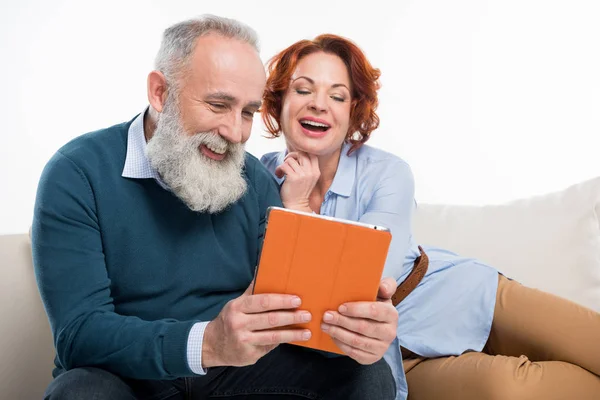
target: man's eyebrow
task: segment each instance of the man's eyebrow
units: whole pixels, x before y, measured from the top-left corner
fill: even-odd
[[[224,92],[216,92],[208,95],[206,97],[207,100],[217,100],[224,101],[230,103],[237,103],[238,101],[235,97],[228,93]]]
[[[232,104],[238,104],[238,99],[234,96],[228,93],[224,92],[216,92],[210,94],[206,96],[206,100],[214,100],[223,101]],[[257,109],[261,107],[262,103],[261,101],[252,101],[248,103],[247,102],[246,107]]]

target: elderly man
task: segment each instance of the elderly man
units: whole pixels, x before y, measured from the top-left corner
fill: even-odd
[[[261,246],[266,209],[272,205],[281,206],[277,185],[257,160],[245,152],[243,145],[250,135],[253,116],[260,107],[266,76],[258,53],[255,32],[239,22],[211,15],[173,25],[166,30],[156,61],[156,68],[147,79],[149,106],[133,120],[81,136],[61,148],[47,164],[39,184],[33,226],[33,254],[38,284],[51,323],[56,350],[54,378],[45,395],[50,399],[158,399],[253,398],[394,399],[395,391],[390,369],[383,360],[365,366],[349,357],[333,357],[285,343],[309,339],[311,332],[289,326],[318,317],[302,310],[301,299],[289,294],[252,295],[250,287]],[[395,311],[388,301],[373,303],[388,320],[368,322],[395,335]],[[381,296],[388,299],[395,288],[395,282],[380,290]]]

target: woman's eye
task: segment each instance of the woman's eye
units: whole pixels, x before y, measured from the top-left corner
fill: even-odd
[[[345,100],[345,98],[337,96],[331,96],[332,99],[339,102],[344,102]]]
[[[296,93],[301,95],[305,95],[310,94],[310,91],[300,89],[296,89]]]

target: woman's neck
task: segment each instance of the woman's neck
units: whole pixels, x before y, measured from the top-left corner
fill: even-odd
[[[320,177],[315,187],[318,191],[324,195],[329,189],[335,177],[337,170],[341,153],[341,147],[340,150],[334,154],[323,156],[319,156],[318,158],[320,174]]]

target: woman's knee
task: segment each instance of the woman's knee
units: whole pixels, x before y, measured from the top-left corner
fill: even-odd
[[[65,400],[81,400],[86,399],[113,400],[132,400],[136,398],[128,385],[115,375],[107,371],[96,368],[76,368],[65,372],[55,378],[48,387],[44,396],[44,400],[52,400],[56,399]]]

